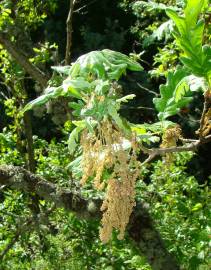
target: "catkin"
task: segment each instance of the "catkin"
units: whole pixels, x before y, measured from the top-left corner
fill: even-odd
[[[170,128],[166,129],[166,130],[163,135],[162,140],[162,142],[160,146],[162,148],[175,147],[177,144],[177,142],[181,135],[181,129],[178,124],[177,126]],[[164,158],[163,159],[165,165],[169,166],[174,160],[174,154],[172,153],[166,153]]]
[[[205,117],[204,122],[202,133],[203,138],[204,137],[208,135],[210,133],[211,129],[211,109],[210,107],[206,113]]]
[[[135,183],[140,171],[139,164],[136,157],[136,147],[135,136],[131,136],[132,153],[129,153],[129,150],[124,150],[122,144],[124,137],[121,131],[113,126],[113,124],[108,120],[104,120],[92,135],[85,130],[81,137],[81,143],[83,151],[82,162],[83,172],[83,176],[81,180],[81,184],[85,184],[87,180],[93,178],[93,184],[96,189],[101,190],[106,187],[106,191],[105,198],[101,207],[101,211],[104,213],[101,221],[102,225],[100,229],[100,238],[104,243],[108,242],[111,237],[113,229],[118,230],[118,239],[124,239],[124,233],[134,206],[135,206]],[[107,170],[111,171],[111,176],[106,182],[102,180],[104,170]]]

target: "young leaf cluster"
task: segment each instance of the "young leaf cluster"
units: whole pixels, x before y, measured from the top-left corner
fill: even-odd
[[[135,96],[131,95],[120,98],[119,88],[117,82],[121,76],[125,74],[127,69],[133,71],[141,71],[142,67],[136,62],[125,55],[106,49],[101,51],[93,51],[78,58],[71,66],[57,67],[53,67],[54,70],[67,77],[63,80],[62,85],[55,87],[48,87],[41,96],[26,105],[24,112],[37,106],[41,106],[51,100],[62,96],[72,98],[68,105],[73,111],[73,115],[81,121],[74,121],[73,123],[76,127],[70,135],[68,143],[71,154],[75,149],[78,135],[85,127],[92,133],[97,123],[106,118],[111,118],[119,128],[128,134],[129,128],[123,119],[119,116],[118,112],[120,108],[121,103],[127,101]]]
[[[160,88],[161,98],[156,98],[153,100],[156,108],[159,113],[158,115],[159,119],[163,120],[173,115],[177,114],[180,109],[188,105],[191,100],[191,96],[185,96],[188,92],[192,92],[200,90],[206,91],[210,87],[211,65],[211,60],[210,47],[202,44],[203,40],[204,22],[203,20],[198,20],[200,14],[207,5],[207,1],[201,0],[197,1],[188,1],[185,9],[184,10],[184,16],[181,16],[171,9],[167,9],[167,14],[175,23],[177,29],[174,33],[178,48],[181,50],[182,55],[180,58],[184,66],[183,68],[179,67],[175,72],[169,72],[166,85],[161,85]]]

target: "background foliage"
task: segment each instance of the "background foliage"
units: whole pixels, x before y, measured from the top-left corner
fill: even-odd
[[[73,38],[72,57],[74,61],[81,55],[90,51],[107,49],[119,51],[127,54],[131,53],[131,57],[139,61],[144,68],[141,72],[128,72],[127,77],[121,78],[119,92],[124,95],[136,94],[136,98],[118,108],[120,115],[132,123],[151,123],[166,119],[179,123],[183,129],[184,136],[196,137],[195,130],[198,129],[203,97],[202,91],[184,91],[184,86],[177,89],[175,99],[167,106],[166,88],[172,97],[176,86],[181,79],[186,78],[183,82],[186,88],[191,86],[188,75],[208,77],[208,66],[209,48],[202,49],[202,44],[191,48],[194,54],[185,51],[184,46],[178,47],[182,35],[181,31],[176,33],[176,42],[172,35],[174,24],[165,13],[168,6],[168,15],[178,24],[174,12],[181,13],[187,1],[107,1],[85,1],[77,3],[73,21]],[[142,168],[141,179],[137,185],[137,198],[146,204],[169,251],[175,255],[182,269],[193,269],[205,270],[209,269],[209,241],[210,237],[209,198],[208,184],[211,176],[209,159],[210,143],[200,148],[196,154],[184,153],[175,155],[175,159],[170,167],[163,169],[162,160],[158,159],[150,165]],[[122,241],[118,241],[115,234],[110,244],[104,245],[99,241],[98,231],[99,223],[95,221],[84,221],[60,209],[54,211],[39,225],[23,232],[0,264],[1,269],[134,269],[146,270],[151,269],[137,247],[128,236]],[[29,53],[31,63],[53,75],[50,82],[52,87],[60,87],[67,74],[51,70],[50,66],[58,66],[63,62],[66,42],[65,24],[69,6],[68,1],[32,1],[28,0],[16,1],[3,0],[0,4],[0,30],[9,34],[11,40],[21,44],[21,50]],[[0,80],[0,164],[26,165],[28,158],[26,147],[27,142],[24,126],[22,110],[26,103],[40,95],[42,90],[37,83],[27,78],[27,75],[1,45],[0,50],[1,69]],[[35,150],[36,172],[61,187],[77,189],[80,183],[70,180],[68,166],[73,157],[69,153],[67,142],[70,134],[76,127],[70,121],[64,100],[60,99],[48,102],[46,106],[36,108],[29,113],[32,118],[33,139]],[[29,195],[2,188],[0,192],[0,253],[4,249],[19,228],[31,213],[31,199]],[[204,1],[204,31],[203,44],[209,43],[210,36],[209,21],[210,11],[205,4],[209,2]],[[102,193],[94,191],[90,184],[82,192],[84,196],[102,197]],[[200,67],[194,67],[191,63],[195,54],[201,57]],[[43,213],[51,206],[40,199],[39,204]],[[189,69],[178,67],[183,49],[183,63]],[[200,27],[196,22],[194,33],[200,35]],[[85,117],[95,115],[97,112],[84,112]],[[186,40],[194,46],[199,44],[193,40]],[[198,88],[203,87],[203,81],[197,81]],[[112,79],[119,79],[117,72]],[[159,86],[164,83],[161,87],[161,96],[159,96]],[[154,105],[159,112],[158,120]],[[75,98],[81,98],[74,92]],[[157,145],[156,139],[152,142]],[[73,103],[71,110],[75,109]]]

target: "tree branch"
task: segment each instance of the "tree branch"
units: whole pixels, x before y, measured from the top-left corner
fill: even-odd
[[[98,1],[96,0],[92,0],[94,1],[91,1],[85,5],[81,7],[76,10],[72,11],[75,13],[78,13],[82,11],[82,10],[95,3],[96,2]]]
[[[147,88],[143,86],[139,83],[136,84],[139,86],[139,87],[147,92],[156,96],[159,96],[159,94],[154,91]]]
[[[0,168],[0,186],[4,185],[12,189],[15,189],[23,192],[30,193],[34,193],[40,197],[45,199],[47,201],[54,203],[58,207],[64,208],[68,211],[72,211],[76,213],[80,217],[85,217],[89,218],[93,215],[88,211],[89,201],[81,197],[80,194],[69,190],[60,189],[54,184],[44,180],[43,178],[28,171],[20,167],[2,165]],[[98,213],[94,213],[95,216],[99,216],[99,210]],[[101,205],[96,201],[97,206]]]
[[[67,31],[66,40],[66,50],[65,61],[65,65],[69,65],[71,62],[71,57],[72,51],[71,53],[72,45],[72,36],[73,28],[72,30],[73,13],[74,7],[76,0],[70,0],[70,6],[68,15],[66,23],[66,33]]]
[[[169,153],[182,152],[189,151],[193,151],[197,149],[200,145],[207,143],[211,141],[211,135],[207,135],[209,136],[204,137],[202,142],[199,138],[199,140],[189,140],[187,139],[183,141],[190,141],[190,143],[186,145],[182,146],[178,146],[166,148],[153,148],[149,149],[145,147],[142,145],[140,145],[140,149],[145,153],[149,155],[148,158],[141,164],[143,165],[149,162],[157,156],[162,155]]]
[[[62,207],[69,211],[75,212],[79,218],[101,218],[100,206],[103,201],[94,199],[92,202],[96,207],[91,207],[92,211],[90,210],[90,201],[82,197],[79,193],[69,190],[59,189],[52,183],[45,180],[41,177],[30,172],[20,167],[1,165],[0,168],[0,187],[3,186],[24,192],[31,193],[31,191],[47,201],[54,203],[56,207]],[[167,251],[159,234],[154,227],[153,222],[148,213],[147,208],[138,202],[131,219],[128,228],[128,233],[141,250],[142,254],[146,257],[153,270],[178,270],[179,268],[173,255],[172,255]]]
[[[0,33],[0,42],[8,52],[27,73],[44,88],[45,88],[49,79],[47,75],[31,63],[29,61],[27,57],[22,53],[18,50],[16,44],[13,44],[8,37],[4,33]]]

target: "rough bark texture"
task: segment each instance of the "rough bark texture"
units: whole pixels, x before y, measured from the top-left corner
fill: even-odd
[[[94,213],[88,211],[90,201],[87,200],[81,197],[79,193],[74,192],[70,190],[60,189],[54,184],[44,180],[43,178],[32,173],[20,167],[1,165],[0,168],[0,186],[6,186],[12,189],[14,189],[28,193],[33,193],[46,200],[46,201],[54,203],[58,207],[64,208],[68,211],[71,211],[75,213],[80,217],[88,218],[101,216],[99,210]],[[100,206],[100,201],[95,201],[96,206]],[[97,210],[100,207],[96,207]]]
[[[100,218],[101,214],[99,210],[102,202],[98,200],[91,201],[97,206],[95,208],[91,207],[92,211],[89,211],[89,207],[90,201],[86,200],[78,193],[68,190],[60,189],[55,185],[45,180],[41,177],[31,173],[28,171],[20,167],[1,165],[0,168],[0,187],[4,186],[24,192],[31,193],[31,191],[47,201],[54,203],[56,207],[61,207],[69,211],[75,212],[80,218]],[[130,223],[128,227],[128,232],[131,238],[133,239],[140,249],[142,253],[147,259],[153,270],[175,270],[179,269],[175,259],[165,248],[162,240],[159,234],[155,228],[146,207],[138,203],[130,220]]]

